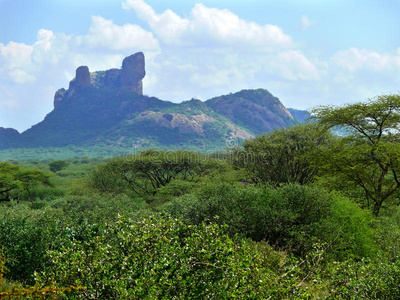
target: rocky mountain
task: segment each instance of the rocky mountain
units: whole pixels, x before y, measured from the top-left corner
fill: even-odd
[[[105,71],[90,72],[87,66],[77,67],[75,78],[70,82],[68,89],[59,89],[54,95],[54,109],[42,121],[20,134],[15,130],[0,128],[0,149],[30,147],[63,147],[68,145],[85,146],[99,144],[124,147],[150,147],[208,149],[226,145],[227,141],[247,139],[276,128],[293,125],[298,122],[276,97],[264,89],[245,90],[232,94],[216,97],[204,102],[193,99],[178,104],[143,95],[142,79],[145,75],[145,56],[140,52],[127,57],[123,60],[121,69],[112,69]]]
[[[311,116],[311,114],[306,110],[300,110],[292,108],[288,108],[288,110],[295,120],[299,122],[304,122],[308,120]]]
[[[20,134],[17,130],[10,128],[6,128],[0,127],[0,149],[9,148],[17,146],[17,142],[18,142],[20,138]]]

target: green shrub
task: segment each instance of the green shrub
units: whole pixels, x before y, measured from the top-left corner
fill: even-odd
[[[373,237],[373,231],[370,226],[372,219],[369,213],[364,211],[345,197],[332,193],[328,193],[321,189],[317,188],[299,185],[288,185],[275,189],[267,187],[236,186],[224,184],[210,184],[202,189],[197,195],[186,195],[172,202],[164,208],[173,215],[191,224],[198,224],[206,220],[212,220],[222,224],[227,224],[231,233],[239,233],[256,241],[267,240],[270,244],[287,249],[298,255],[305,256],[317,241],[329,244],[329,253],[337,258],[349,257],[362,257],[374,254]]]
[[[49,206],[62,210],[65,217],[71,220],[72,225],[79,225],[85,223],[93,224],[97,223],[102,224],[116,220],[118,214],[121,214],[133,216],[141,212],[146,210],[146,203],[141,199],[129,197],[125,195],[120,195],[112,197],[97,194],[93,194],[89,196],[85,195],[81,196],[69,195],[59,198],[50,203]]]
[[[277,274],[268,268],[275,268],[280,255],[274,254],[270,247],[260,246],[256,248],[252,242],[228,237],[224,227],[213,224],[186,225],[179,221],[166,216],[154,216],[136,221],[121,218],[116,222],[110,225],[97,237],[84,241],[75,241],[71,246],[59,251],[48,252],[53,264],[36,278],[43,284],[54,281],[57,285],[85,285],[87,289],[81,299],[254,299],[309,299],[309,295],[297,285],[300,280],[294,266],[288,266],[283,274]]]
[[[360,299],[373,300],[373,299],[380,300],[380,299],[391,300],[399,299],[400,291],[400,262],[390,263],[373,263],[369,261],[346,261],[341,263],[337,263],[326,271],[326,275],[325,279],[328,284],[328,290],[329,294],[328,299],[352,299],[356,300]]]
[[[56,199],[58,197],[64,196],[66,192],[63,189],[52,187],[39,186],[34,188],[29,191],[29,193],[26,191],[22,191],[20,194],[20,198],[23,199],[31,199],[32,201],[45,200],[47,201]]]
[[[392,207],[387,210],[383,210],[379,217],[378,221],[376,228],[376,239],[378,244],[383,251],[384,255],[383,260],[387,260],[389,262],[397,262],[400,258],[400,242],[399,244],[400,236],[400,207]]]
[[[54,161],[50,163],[49,162],[49,167],[50,171],[54,172],[54,173],[62,170],[66,168],[69,164],[67,161],[63,160],[56,160],[58,161]]]
[[[34,271],[40,271],[49,263],[49,259],[44,257],[46,251],[59,247],[62,243],[62,229],[63,225],[62,216],[60,216],[60,211],[52,209],[36,210],[32,210],[23,204],[9,208],[3,208],[0,212],[0,244],[4,247],[7,260],[5,266],[7,270],[5,274],[8,279],[26,282],[33,285],[33,275]]]

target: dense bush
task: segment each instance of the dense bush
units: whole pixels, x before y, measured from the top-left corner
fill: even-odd
[[[329,295],[328,299],[352,299],[356,300],[361,299],[370,300],[374,299],[379,300],[383,299],[388,300],[392,300],[399,299],[400,291],[400,262],[388,263],[374,263],[367,261],[361,261],[357,262],[351,261],[343,261],[345,262],[336,263],[326,270],[324,279],[328,284],[328,291]]]
[[[33,275],[34,271],[40,271],[49,263],[48,259],[44,257],[48,250],[60,247],[65,233],[63,230],[63,218],[59,211],[53,209],[33,210],[23,204],[8,208],[3,208],[0,212],[0,245],[4,246],[6,261],[5,265],[6,269],[5,275],[8,279],[17,280],[21,282],[33,283]]]
[[[56,172],[60,171],[66,168],[69,164],[66,160],[56,160],[58,161],[54,161],[50,163],[49,162],[49,167],[50,171],[55,173]]]
[[[85,240],[97,235],[104,227],[105,222],[112,222],[117,219],[118,215],[123,213],[132,216],[144,214],[145,203],[123,196],[111,198],[97,195],[85,196],[63,196],[51,201],[38,202],[31,204],[18,203],[13,202],[6,206],[0,206],[0,245],[4,247],[7,260],[5,265],[7,270],[6,278],[32,284],[34,271],[40,271],[49,263],[49,259],[44,256],[48,250],[57,249],[68,244],[74,240]]]
[[[38,280],[42,283],[54,282],[59,285],[84,285],[88,289],[83,292],[82,299],[230,299],[234,298],[245,299],[264,299],[268,298],[281,299],[309,299],[309,295],[296,284],[301,280],[295,270],[296,266],[287,266],[286,272],[279,274],[272,270],[276,267],[276,260],[284,260],[279,253],[274,252],[270,247],[255,247],[254,243],[230,237],[225,233],[224,227],[213,224],[186,225],[179,221],[166,216],[157,216],[134,221],[122,218],[109,226],[97,237],[83,241],[78,241],[60,251],[53,251],[49,253],[53,263],[46,271],[38,276]]]
[[[112,197],[96,194],[89,195],[68,195],[57,199],[48,204],[51,207],[61,209],[65,217],[69,219],[72,224],[81,225],[79,224],[87,223],[91,224],[98,223],[103,224],[107,222],[111,222],[117,219],[118,214],[123,214],[133,216],[146,209],[146,204],[143,200],[136,198],[131,198],[125,195],[120,195]]]
[[[187,195],[173,201],[166,208],[171,214],[192,224],[198,224],[206,220],[214,220],[221,224],[228,224],[229,230],[233,233],[242,234],[256,241],[265,240],[274,245],[288,249],[299,255],[305,255],[316,241],[326,242],[329,246],[329,253],[336,257],[362,257],[372,255],[374,251],[373,240],[373,231],[370,226],[372,221],[370,214],[364,211],[348,199],[337,194],[325,192],[321,189],[298,185],[289,185],[276,189],[265,187],[237,186],[225,184],[211,184],[201,190],[198,194]]]

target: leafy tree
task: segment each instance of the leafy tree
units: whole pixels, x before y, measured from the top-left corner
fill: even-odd
[[[278,184],[285,183],[293,183],[306,184],[312,182],[318,170],[310,164],[310,159],[318,146],[324,143],[332,137],[327,132],[320,129],[316,124],[310,123],[306,123],[287,128],[279,129],[266,134],[259,135],[255,139],[246,141],[243,146],[243,149],[234,149],[232,155],[234,164],[245,168],[253,182],[258,182]]]
[[[400,187],[400,133],[399,129],[400,119],[400,95],[383,95],[367,101],[341,106],[323,106],[315,108],[313,112],[315,118],[321,126],[328,128],[338,128],[347,134],[323,148],[317,162],[326,175],[333,176],[342,183],[350,183],[364,191],[368,206],[372,207],[373,215],[378,215],[383,203],[393,197]]]
[[[152,195],[156,194],[159,189],[169,184],[172,180],[179,179],[185,181],[196,181],[202,176],[208,174],[218,166],[217,160],[208,158],[200,153],[188,151],[165,151],[150,150],[144,151],[137,155],[133,155],[122,157],[117,157],[102,165],[92,173],[92,185],[99,190],[103,192],[119,193],[128,190],[132,191],[140,196]]]
[[[31,191],[36,187],[41,184],[47,185],[51,185],[49,179],[49,175],[37,169],[24,169],[17,165],[12,164],[8,162],[0,162],[0,201],[9,201],[13,199],[19,199],[22,193],[26,192],[31,201],[32,199]]]
[[[63,160],[58,160],[50,163],[49,164],[50,171],[54,172],[60,171],[66,168],[69,164],[67,161]]]

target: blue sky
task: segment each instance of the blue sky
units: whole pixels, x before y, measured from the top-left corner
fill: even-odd
[[[145,0],[104,1],[94,0],[0,0],[0,127],[14,127],[22,131],[42,120],[52,109],[54,92],[61,87],[67,88],[78,66],[87,65],[91,71],[120,67],[123,58],[138,51],[145,52],[147,74],[143,84],[145,94],[176,102],[194,98],[206,100],[212,97],[251,88],[266,88],[288,107],[308,109],[317,105],[338,104],[364,100],[380,94],[399,93],[400,86],[400,0],[349,0],[345,1],[297,0],[258,0],[236,1],[229,0],[209,1],[173,0],[167,1]]]

